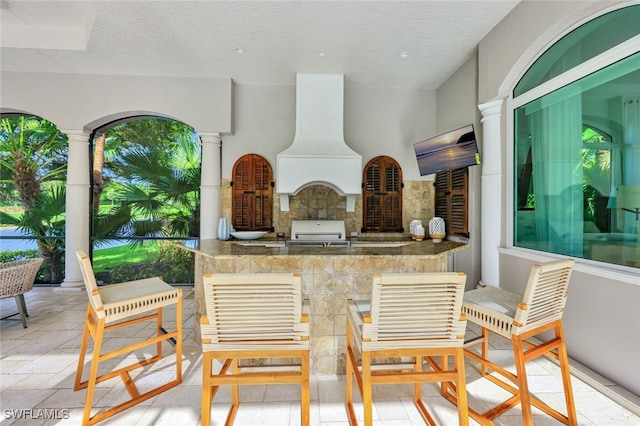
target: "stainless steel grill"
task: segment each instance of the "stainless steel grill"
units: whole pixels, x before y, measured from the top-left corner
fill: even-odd
[[[346,230],[344,220],[293,220],[291,228],[291,238],[288,245],[337,246],[348,246],[349,242],[346,238]]]

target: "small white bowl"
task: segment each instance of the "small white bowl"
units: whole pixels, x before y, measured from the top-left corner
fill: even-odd
[[[265,231],[235,231],[230,233],[234,238],[242,240],[255,240],[261,238],[267,234],[269,232]]]

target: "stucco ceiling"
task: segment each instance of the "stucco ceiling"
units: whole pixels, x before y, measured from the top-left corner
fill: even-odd
[[[3,71],[107,74],[195,77],[230,77],[238,84],[273,85],[295,85],[295,72],[345,74],[345,84],[349,86],[435,89],[472,55],[479,41],[518,4],[520,0],[433,1],[157,1],[153,0],[123,1],[52,1],[1,0],[0,66]]]

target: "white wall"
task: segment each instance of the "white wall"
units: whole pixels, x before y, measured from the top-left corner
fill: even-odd
[[[576,272],[570,282],[568,303],[564,318],[569,355],[597,372],[635,393],[640,395],[640,337],[636,315],[640,308],[640,273],[632,268],[618,272],[612,272],[603,267],[591,267],[577,260]],[[480,42],[478,52],[478,102],[483,103],[498,97],[508,96],[515,83],[539,52],[567,31],[594,16],[597,11],[607,10],[616,4],[628,4],[628,2],[586,1],[557,2],[553,1],[537,2],[523,1]],[[519,290],[532,263],[540,258],[552,258],[541,253],[537,255],[509,247],[510,232],[502,222],[502,248],[500,254],[500,286],[508,289]],[[513,139],[509,132],[507,109],[503,107],[500,142],[503,155],[503,181],[501,190],[504,195],[503,199],[513,197],[506,191],[507,183],[512,177],[511,164],[507,156]],[[511,214],[509,206],[503,207],[505,218]],[[439,106],[446,102],[439,98]]]
[[[234,97],[234,113],[233,134],[223,134],[222,151],[222,178],[230,179],[234,162],[241,156],[248,153],[256,153],[266,158],[275,170],[277,154],[287,148],[293,140],[295,129],[295,88],[291,86],[270,86],[236,85]]]
[[[482,162],[482,134],[480,124],[480,115],[477,105],[477,54],[474,54],[444,83],[437,89],[437,130],[438,134],[473,123],[478,141]],[[481,275],[481,228],[480,224],[481,190],[481,166],[469,167],[469,210],[468,223],[470,236],[468,240],[469,248],[453,255],[450,269],[455,271],[464,272],[467,276],[466,289],[475,288],[480,281]]]
[[[393,157],[402,166],[403,180],[428,180],[420,176],[412,144],[437,134],[436,123],[436,92],[427,90],[407,90],[384,88],[373,89],[353,88],[345,88],[345,139],[350,147],[362,155],[363,165],[376,156],[385,155]]]
[[[415,91],[383,88],[379,89],[347,88],[345,92],[344,134],[347,145],[363,156],[363,165],[372,158],[379,155],[387,155],[396,159],[402,167],[404,180],[421,180],[418,170],[412,143],[436,134],[435,122],[436,100],[436,91]],[[293,141],[295,132],[295,86],[265,86],[235,85],[234,134],[223,136],[222,178],[230,178],[233,165],[240,156],[249,153],[257,153],[266,158],[275,169],[277,154],[290,146]]]
[[[153,113],[173,118],[190,125],[200,132],[231,132],[231,109],[233,86],[231,79],[178,78],[127,76],[1,72],[0,85],[2,89],[1,106],[3,111],[15,110],[40,116],[52,122],[61,130],[85,130],[89,133],[96,127],[115,118],[143,113]]]
[[[1,107],[3,112],[17,111],[38,115],[54,123],[61,129],[91,130],[110,120],[140,113],[153,113],[177,119],[194,127],[197,132],[223,133],[222,154],[222,178],[230,178],[233,164],[241,155],[252,152],[265,156],[275,168],[277,154],[289,147],[293,141],[295,129],[295,86],[270,86],[234,85],[230,79],[181,78],[2,72],[0,78],[2,90]],[[436,92],[380,88],[382,89],[345,88],[345,138],[349,146],[363,156],[363,163],[378,155],[391,155],[401,164],[405,180],[425,179],[419,176],[412,144],[435,134]]]

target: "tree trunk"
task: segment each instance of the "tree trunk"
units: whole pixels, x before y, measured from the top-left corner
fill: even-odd
[[[43,270],[44,275],[43,280],[46,283],[54,283],[56,284],[62,282],[64,275],[64,266],[63,261],[64,251],[49,242],[41,240],[38,240],[38,250],[45,263]]]
[[[14,155],[14,164],[13,177],[14,183],[18,191],[25,213],[29,211],[34,202],[38,197],[40,193],[40,183],[38,182],[37,173],[28,163],[24,157],[24,152],[16,152]]]
[[[100,197],[106,185],[103,179],[104,153],[106,136],[102,133],[94,142],[93,168],[92,171],[93,183],[92,187],[93,199],[93,207],[94,213],[99,213]]]

